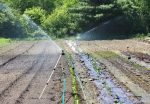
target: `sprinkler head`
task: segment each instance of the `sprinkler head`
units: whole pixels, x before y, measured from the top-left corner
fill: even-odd
[[[131,56],[128,56],[128,60],[132,59],[131,58]]]
[[[65,55],[64,50],[62,50],[62,55]]]

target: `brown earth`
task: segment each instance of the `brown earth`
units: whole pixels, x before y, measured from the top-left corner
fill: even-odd
[[[98,53],[100,52],[111,51],[119,54],[118,55],[117,57],[111,57],[106,59],[106,61],[110,62],[115,67],[116,67],[116,71],[114,72],[113,73],[110,68],[110,72],[114,75],[115,72],[116,73],[115,75],[118,79],[117,74],[123,75],[120,73],[123,73],[136,85],[142,89],[142,91],[134,91],[133,90],[137,88],[132,86],[131,87],[126,84],[128,83],[122,83],[126,86],[128,86],[128,90],[129,89],[133,91],[136,97],[137,96],[144,97],[144,93],[147,98],[142,98],[145,99],[146,104],[148,104],[150,95],[150,71],[142,66],[138,65],[135,64],[137,63],[132,62],[129,60],[119,56],[120,53],[122,53],[128,56],[128,57],[131,56],[136,58],[138,62],[139,61],[142,61],[147,63],[148,64],[149,64],[149,60],[150,56],[149,57],[150,49],[150,44],[148,43],[143,42],[135,40],[114,40],[110,41],[88,41],[90,42],[83,41],[79,41],[80,45],[79,43],[80,47],[85,51],[83,52],[89,53],[95,56],[99,60],[103,59],[100,57]],[[99,61],[103,63],[105,62],[105,65],[107,66],[110,64],[104,61]],[[118,68],[119,70],[118,72],[117,70]],[[146,91],[147,93],[147,94],[145,93]]]
[[[150,44],[136,40],[107,40],[105,41],[75,41],[83,51],[84,53],[88,53],[98,60],[98,62],[102,63],[106,66],[108,70],[111,74],[114,79],[117,80],[120,85],[125,87],[127,91],[133,93],[135,97],[135,98],[132,99],[136,99],[141,100],[138,102],[144,102],[145,104],[149,104],[150,102],[150,78],[150,74],[149,70],[142,66],[138,65],[136,65],[136,63],[130,61],[126,58],[122,57],[119,55],[121,53],[128,52],[141,61],[145,61],[148,63],[150,50]],[[77,71],[83,82],[89,83],[88,82],[86,79],[90,79],[90,75],[89,77],[86,71],[85,72],[86,67],[83,66],[79,60],[78,55],[73,52],[67,45],[65,40],[60,40],[56,42],[63,46],[66,51],[71,53],[74,57],[75,63],[76,63]],[[107,51],[111,52],[110,51],[118,54],[118,55],[108,58],[100,57],[98,53],[101,52],[109,52]],[[89,92],[91,91],[93,92],[92,95],[94,97],[91,101],[95,102],[93,104],[97,104],[96,102],[97,90],[95,90],[96,92],[94,95],[94,88],[92,87],[88,87],[89,89],[87,90],[85,84],[85,92]],[[95,84],[90,82],[91,84],[90,86],[92,86]],[[81,94],[83,97],[83,92]],[[89,104],[92,104],[92,103],[89,102]],[[85,94],[88,96],[90,95]],[[142,57],[142,58],[140,57],[141,55]],[[84,79],[86,80],[85,82]]]
[[[72,93],[72,87],[70,73],[69,73],[67,61],[62,56],[47,87],[44,92],[40,100],[39,97],[49,77],[52,72],[57,61],[59,56],[61,53],[60,51],[52,41],[46,41],[42,40],[44,41],[40,41],[28,42],[29,41],[18,42],[10,46],[8,44],[7,46],[0,49],[0,104],[61,104],[61,99],[63,87],[63,74],[61,73],[66,73],[67,87],[66,91],[67,91],[66,95],[65,96],[66,104],[72,104],[73,100],[71,93]],[[64,68],[64,72],[62,72],[62,68]]]

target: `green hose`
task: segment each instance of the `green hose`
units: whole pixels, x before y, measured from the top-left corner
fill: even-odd
[[[66,90],[66,79],[64,79],[63,88],[62,100],[62,104],[65,104],[65,100]]]

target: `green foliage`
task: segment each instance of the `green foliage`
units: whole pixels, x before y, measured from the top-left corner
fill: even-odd
[[[72,0],[69,2],[66,0],[63,3],[63,5],[61,7],[57,8],[49,15],[48,16],[47,18],[42,25],[46,31],[47,30],[51,35],[58,37],[61,37],[74,31],[75,29],[76,31],[77,25],[75,19],[75,18],[70,15],[68,11],[69,7],[76,4],[77,1],[76,0]]]
[[[150,11],[149,13],[150,9],[150,1],[148,0],[117,0],[117,2],[116,2],[119,7],[121,10],[132,24],[133,26],[133,32],[144,32],[148,33],[150,28]]]
[[[24,28],[22,26],[20,20],[19,22],[20,15],[16,12],[18,11],[13,10],[14,13],[12,13],[12,10],[8,7],[6,5],[0,4],[0,27],[1,34],[0,35],[2,37],[10,38],[19,37],[24,37]]]
[[[46,14],[46,11],[44,10],[40,7],[32,7],[34,8],[25,9],[27,10],[23,13],[29,16],[32,20],[38,24],[41,24],[46,17],[45,18]]]
[[[5,14],[1,12],[0,15],[0,24],[4,23],[6,21]]]
[[[118,55],[113,52],[109,51],[103,51],[99,52],[95,52],[94,54],[98,55],[100,57],[108,59],[118,57]]]
[[[71,74],[72,82],[72,88],[74,100],[74,104],[80,104],[80,99],[78,93],[78,89],[76,77],[75,73],[75,69],[74,71],[71,61],[72,63],[72,58],[71,54],[68,54],[67,52],[67,57],[69,64],[69,70]]]
[[[27,16],[19,14],[17,10],[16,12],[14,9],[11,9],[5,5],[1,4],[0,3],[0,7],[2,7],[2,9],[0,11],[0,28],[1,34],[0,32],[0,37],[11,38],[24,38],[38,36],[42,34],[42,35],[46,34],[44,32],[40,30],[38,26],[27,17]],[[41,20],[45,18],[44,15],[45,11],[40,8],[34,8],[30,10],[25,13],[31,16],[33,16],[33,20],[34,19],[38,21],[39,19],[41,23],[43,21]],[[13,14],[12,12],[13,11]]]
[[[0,38],[0,46],[11,42],[11,40],[10,39]]]
[[[93,65],[94,70],[95,69],[97,73],[100,73],[102,69],[97,63],[96,60],[97,59],[93,59],[92,63]]]
[[[105,21],[109,20],[109,19],[114,17],[119,14],[116,8],[114,3],[112,2],[114,1],[108,0],[107,2],[104,0],[105,1],[94,0],[96,1],[92,0],[80,0],[80,1],[77,6],[72,6],[74,7],[69,8],[69,12],[74,16],[76,17],[76,20],[78,24],[82,31],[86,31],[91,28],[96,26]]]
[[[39,6],[40,7],[45,10],[50,12],[51,11],[54,9],[56,4],[55,5],[56,1],[59,1],[57,0],[2,0],[7,3],[14,8],[20,10],[22,12],[24,12],[26,9]]]
[[[86,31],[106,21],[118,16],[122,15],[126,17],[131,25],[131,29],[133,33],[137,33],[141,32],[145,33],[149,33],[150,27],[150,0],[1,0],[0,2],[2,2],[8,4],[9,6],[13,8],[13,10],[9,10],[5,7],[0,5],[0,31],[2,31],[1,35],[0,36],[7,37],[15,37],[17,36],[22,37],[22,36],[34,33],[34,32],[29,23],[24,18],[21,14],[25,14],[29,16],[30,18],[44,29],[51,35],[57,37],[63,37],[67,35],[72,35],[77,34],[77,33]]]

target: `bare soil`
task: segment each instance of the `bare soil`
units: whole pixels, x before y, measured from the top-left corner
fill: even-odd
[[[64,73],[66,73],[67,87],[66,91],[67,91],[66,95],[65,96],[66,104],[72,104],[73,100],[74,100],[72,96],[72,87],[70,73],[68,69],[68,65],[66,59],[62,56],[51,79],[40,100],[39,97],[50,75],[53,70],[56,63],[60,54],[60,50],[50,41],[46,41],[42,40],[44,41],[39,41],[29,42],[25,41],[16,43],[11,46],[5,46],[8,48],[1,48],[0,53],[0,104],[61,104],[62,100],[63,80],[62,68],[64,68]]]
[[[74,53],[68,46],[64,40],[60,40],[56,42],[64,49],[65,49],[65,51],[72,55],[75,67],[75,70],[74,70],[77,76],[76,79],[78,84],[77,84],[78,86],[78,90],[81,104],[100,104],[100,101],[98,100],[99,92],[97,88],[91,80],[91,78],[89,76],[88,72],[85,70],[87,69],[84,64],[85,63],[81,62],[79,55]],[[80,83],[79,81],[80,79]],[[82,89],[81,87],[82,85]]]
[[[120,72],[116,70],[115,72],[110,71],[114,76],[114,73],[120,74],[123,73],[135,84],[141,88],[143,89],[140,93],[142,94],[139,94],[137,90],[137,92],[135,91],[134,93],[136,97],[136,93],[137,94],[143,97],[145,96],[143,95],[144,93],[146,97],[147,95],[147,99],[143,98],[145,103],[147,103],[149,102],[150,88],[150,71],[142,66],[139,66],[143,64],[136,65],[138,61],[147,63],[149,66],[149,61],[150,55],[149,57],[150,49],[150,44],[148,43],[143,42],[135,40],[114,40],[110,41],[91,41],[85,42],[87,41],[81,41],[79,42],[80,47],[85,51],[83,52],[94,54],[94,55],[97,53],[102,51],[104,52],[111,51],[119,54],[121,53],[129,57],[134,58],[136,59],[136,63],[135,61],[131,62],[130,60],[124,59],[124,57],[115,57],[107,58],[106,60],[112,63],[112,65],[121,71],[121,73]],[[132,88],[125,83],[124,84],[126,87],[127,85],[130,90],[137,88],[135,86]],[[98,54],[96,55],[97,59],[100,58],[98,55]],[[105,63],[106,66],[108,66],[107,64]],[[103,64],[103,61],[99,61],[102,62]],[[147,94],[145,93],[146,91],[147,93]],[[116,74],[115,76],[117,76]]]
[[[102,94],[104,92],[100,92],[104,89],[101,87],[97,88],[96,85],[95,81],[93,81],[92,76],[89,74],[90,70],[85,66],[85,62],[84,61],[80,61],[80,52],[78,53],[79,50],[83,50],[81,52],[88,55],[89,54],[96,58],[99,64],[103,64],[102,68],[103,68],[104,73],[109,73],[109,77],[108,77],[104,80],[110,79],[115,81],[116,86],[126,90],[123,90],[134,104],[149,104],[150,102],[150,74],[149,69],[146,69],[148,68],[140,65],[142,64],[139,64],[131,60],[128,60],[128,57],[131,56],[136,59],[136,61],[144,62],[148,64],[149,66],[149,60],[150,56],[149,55],[150,51],[150,47],[149,43],[142,42],[137,40],[116,40],[96,41],[73,41],[71,46],[70,47],[67,43],[66,45],[66,40],[59,40],[57,43],[63,46],[66,51],[73,55],[76,64],[75,64],[77,68],[77,72],[80,78],[83,83],[85,92],[86,92],[90,93],[90,91],[94,92],[88,95],[87,93],[84,94],[87,95],[87,99],[83,102],[81,103],[86,103],[86,101],[90,104],[92,104],[91,100],[92,102],[93,100],[93,104],[102,103],[103,104],[103,99],[98,99]],[[118,55],[108,58],[101,57],[97,54],[100,52],[113,52]],[[127,58],[121,56],[120,54],[123,54],[127,56]],[[102,79],[96,79],[96,83]],[[94,97],[90,100],[90,99],[90,95]],[[84,92],[80,93],[82,97]],[[91,87],[88,87],[89,82]],[[98,88],[102,88],[100,91]],[[90,82],[88,80],[89,78]],[[87,83],[88,83],[88,84],[84,84]]]
[[[139,52],[135,52],[125,51],[127,52],[122,52],[123,54],[127,56],[132,58],[136,58],[137,60],[142,61],[147,64],[150,64],[150,55],[143,53]]]
[[[135,40],[104,40],[100,41],[79,41],[79,44],[82,49],[87,51],[88,52],[92,52],[107,51],[117,51],[124,52],[128,50],[128,51],[133,52],[138,52],[150,54],[150,44],[143,42]]]

